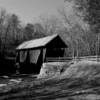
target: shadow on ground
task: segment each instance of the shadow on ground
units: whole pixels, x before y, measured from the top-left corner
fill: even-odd
[[[1,84],[8,84],[5,86],[0,87],[0,100],[100,100],[100,76],[99,78],[100,70],[96,67],[100,67],[100,64],[94,63],[91,65],[90,63],[86,63],[83,65],[82,65],[83,61],[82,63],[69,67],[72,69],[70,69],[65,70],[63,79],[62,77],[63,75],[59,78],[41,79],[37,79],[32,76],[32,75],[24,77],[19,78],[21,77],[14,78],[11,82],[11,79],[0,79],[2,80]],[[66,76],[67,74],[70,76],[66,77],[65,78],[65,73],[67,70],[69,71],[73,71],[73,74],[69,75],[67,72]],[[85,75],[83,75],[83,73],[80,75],[79,72],[83,71],[86,72]],[[76,76],[82,76],[81,77],[73,77]],[[76,65],[78,69],[76,71]],[[88,72],[90,73],[87,74],[86,75],[88,69]],[[87,70],[86,71],[86,67],[88,67]],[[83,66],[81,68],[80,64],[81,65]],[[94,74],[94,70],[95,68],[95,72]],[[84,76],[84,77],[83,78],[82,75]],[[89,75],[91,74],[92,76]]]

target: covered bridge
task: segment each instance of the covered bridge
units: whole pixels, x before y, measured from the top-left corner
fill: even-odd
[[[63,57],[64,55],[65,48],[67,48],[67,45],[65,43],[58,34],[53,34],[55,35],[48,36],[41,38],[28,41],[25,42],[19,45],[16,49],[17,54],[16,55],[16,63],[19,63],[20,67],[19,68],[20,73],[31,73],[38,74],[40,72],[41,66],[43,62],[46,62],[46,59],[50,57],[54,57],[52,58],[57,57],[55,58],[59,57]]]

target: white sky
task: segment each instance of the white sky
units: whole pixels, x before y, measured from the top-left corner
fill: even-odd
[[[0,0],[0,6],[1,8],[5,8],[6,9],[8,13],[13,13],[19,16],[20,20],[26,23],[27,22],[34,22],[38,21],[39,16],[42,15],[55,14],[58,8],[59,8],[64,4],[64,0]]]

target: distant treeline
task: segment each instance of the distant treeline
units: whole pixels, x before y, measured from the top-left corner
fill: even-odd
[[[63,39],[67,44],[68,45],[68,49],[66,49],[66,56],[82,56],[99,55],[100,42],[99,40],[100,34],[99,36],[100,24],[100,14],[96,13],[100,8],[99,6],[100,2],[99,0],[94,1],[92,0],[84,0],[82,3],[82,0],[78,0],[72,1],[74,0],[69,1],[66,0],[65,5],[68,3],[69,6],[71,6],[71,13],[66,12],[67,10],[67,6],[64,7],[58,10],[58,15],[50,16],[42,16],[40,17],[40,21],[36,23],[31,23],[23,24],[20,20],[18,16],[14,14],[10,14],[5,11],[7,10],[1,9],[0,14],[0,58],[11,57],[15,57],[15,49],[18,45],[24,41],[42,37],[56,33],[61,35]],[[95,2],[95,6],[94,4]]]

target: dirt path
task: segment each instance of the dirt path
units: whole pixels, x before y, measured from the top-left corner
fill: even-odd
[[[27,79],[24,79],[21,83],[15,84],[16,83],[12,84],[11,84],[1,88],[0,91],[0,100],[100,100],[100,88],[99,84],[95,85],[90,82],[84,82],[84,80],[78,79],[71,80],[67,79],[57,80],[46,80],[48,81],[40,80],[35,80],[31,78]]]

